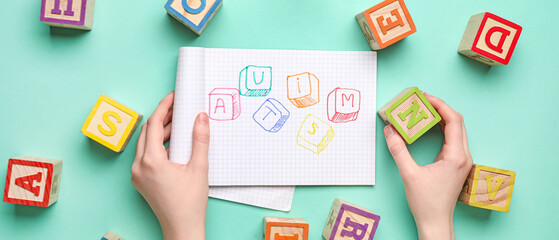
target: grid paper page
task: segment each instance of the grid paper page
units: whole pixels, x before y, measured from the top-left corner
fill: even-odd
[[[172,134],[170,148],[170,157],[173,162],[186,163],[190,157],[191,143],[184,138],[179,136],[190,136],[192,133],[192,127],[196,114],[204,110],[197,98],[186,94],[189,92],[203,91],[204,87],[203,84],[187,84],[203,78],[201,68],[199,64],[202,59],[202,49],[192,49],[188,52],[184,47],[179,53],[177,76],[175,92],[176,91]],[[210,187],[209,192],[210,197],[266,208],[283,211],[289,211],[291,208],[295,187]],[[200,109],[196,109],[196,104],[200,105]]]
[[[199,111],[207,111],[211,119],[210,167],[209,180],[211,186],[284,185],[374,185],[374,150],[376,109],[376,52],[263,50],[182,48],[186,55],[195,54],[203,57],[187,59],[185,65],[178,68],[189,68],[185,78],[189,89],[187,93],[178,93],[175,108],[187,108],[185,118],[191,124]],[[360,91],[360,103],[357,118],[351,121],[341,123],[330,121],[327,111],[329,95],[336,98],[332,91],[338,87]],[[275,99],[275,106],[289,112],[289,117],[277,132],[268,131],[257,119],[262,120],[262,115],[254,114],[259,108],[269,106],[264,103],[269,98]],[[244,78],[257,83],[271,77],[271,91],[264,97],[237,96]],[[310,81],[302,80],[295,85],[293,79],[289,84],[293,98],[297,98],[296,85],[299,93],[318,91],[317,97],[295,101],[288,99],[288,76],[311,72]],[[190,156],[191,135],[174,133],[171,142],[171,159],[175,158],[173,144],[184,141],[186,156]],[[259,66],[260,70],[241,74],[247,66]],[[316,116],[310,118],[310,123],[302,124],[309,114]],[[230,115],[229,121],[225,121],[222,112]],[[305,107],[300,106],[314,102],[318,103]],[[347,105],[350,99],[345,95]],[[336,99],[345,99],[339,95]],[[261,70],[267,67],[271,70]]]

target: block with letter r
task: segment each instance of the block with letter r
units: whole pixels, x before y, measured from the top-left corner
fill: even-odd
[[[360,91],[353,89],[345,88],[341,88],[337,87],[328,95],[327,104],[327,111],[328,119],[334,123],[338,123],[354,121],[357,119],[360,108],[361,102],[361,95]]]
[[[271,90],[272,84],[272,68],[268,66],[257,66],[249,65],[242,70],[239,75],[239,91],[242,96],[253,97],[260,97],[267,96]]]
[[[408,144],[411,144],[440,121],[441,117],[418,88],[416,87],[410,87],[412,88],[407,88],[380,109],[378,113],[382,120],[387,124],[392,124],[394,127]]]
[[[380,216],[370,210],[344,201],[336,198],[333,204],[326,224],[323,230],[323,237],[327,240],[371,240],[373,239],[380,220]]]
[[[277,99],[269,98],[259,107],[253,115],[253,120],[261,127],[266,131],[274,133],[279,131],[283,126],[286,122],[290,115],[290,113]]]

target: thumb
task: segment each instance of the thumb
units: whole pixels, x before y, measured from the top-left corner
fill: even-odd
[[[194,124],[193,130],[192,153],[190,161],[188,164],[189,168],[191,166],[198,170],[208,172],[208,152],[209,148],[210,136],[209,119],[207,113],[200,113],[197,117]]]
[[[410,155],[405,143],[401,136],[398,134],[392,125],[387,125],[384,129],[384,133],[389,150],[395,161],[399,169],[400,173],[403,178],[407,177],[411,172],[415,171],[418,166]]]

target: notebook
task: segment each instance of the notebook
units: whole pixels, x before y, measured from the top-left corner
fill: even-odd
[[[375,172],[376,68],[376,53],[371,51],[311,51],[287,50],[220,49],[184,47],[180,49],[177,76],[170,155],[172,161],[185,163],[190,156],[192,136],[192,125],[197,114],[203,111],[209,114],[211,134],[209,158],[210,163],[209,178],[210,186],[284,186],[307,185],[374,185]]]

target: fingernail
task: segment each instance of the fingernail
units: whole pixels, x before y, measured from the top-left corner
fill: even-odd
[[[425,92],[422,93],[426,96],[431,96],[429,93]]]
[[[209,120],[208,115],[204,113],[200,113],[198,116],[197,122],[198,120],[200,124],[207,125],[209,124]]]
[[[388,136],[386,137],[393,135],[394,133],[394,132],[393,128],[389,125],[388,125],[384,128],[384,132],[385,136]]]

